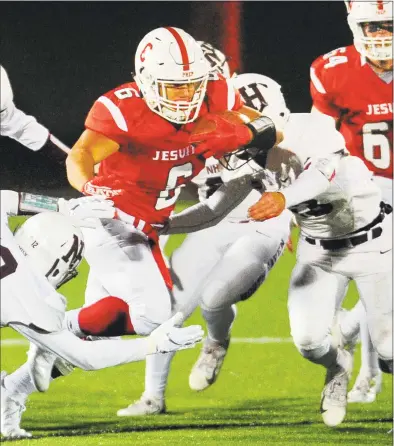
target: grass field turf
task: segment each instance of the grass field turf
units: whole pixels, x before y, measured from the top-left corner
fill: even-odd
[[[59,446],[142,445],[230,445],[234,444],[253,445],[273,444],[278,445],[392,445],[393,437],[386,432],[392,428],[392,378],[385,375],[383,392],[375,403],[364,405],[350,404],[345,422],[337,428],[327,428],[322,422],[319,412],[319,400],[324,378],[324,369],[303,360],[291,342],[260,343],[232,343],[218,382],[205,391],[197,394],[188,388],[188,374],[199,353],[199,348],[178,353],[173,362],[166,398],[168,414],[153,417],[117,418],[116,411],[139,397],[143,389],[144,377],[144,363],[136,363],[97,372],[84,372],[77,370],[69,376],[54,381],[47,394],[33,394],[23,417],[23,427],[33,432],[36,439],[22,440],[25,445]],[[289,326],[286,307],[287,286],[291,269],[295,261],[294,255],[286,252],[263,285],[251,299],[238,305],[238,316],[233,329],[233,336],[239,338],[289,338]],[[87,267],[83,263],[78,278],[63,287],[62,291],[69,299],[69,308],[76,308],[82,303]],[[11,372],[25,360],[26,345],[2,346],[1,369]],[[2,329],[2,340],[19,337],[11,329]],[[169,244],[168,254],[181,242],[182,237],[171,237]],[[346,302],[349,307],[355,302],[356,294],[352,286]],[[200,314],[196,312],[190,322],[201,322]],[[353,382],[358,371],[359,357],[357,353]]]

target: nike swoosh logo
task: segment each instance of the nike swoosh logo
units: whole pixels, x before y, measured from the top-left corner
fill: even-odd
[[[380,251],[380,254],[384,254],[392,250],[390,249],[392,248],[388,249],[384,251]]]

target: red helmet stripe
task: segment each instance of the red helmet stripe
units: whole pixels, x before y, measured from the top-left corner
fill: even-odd
[[[181,54],[183,66],[183,70],[185,71],[190,69],[190,64],[187,51],[186,46],[182,38],[178,32],[174,28],[170,27],[166,27],[167,30],[172,34],[176,41],[179,47]]]

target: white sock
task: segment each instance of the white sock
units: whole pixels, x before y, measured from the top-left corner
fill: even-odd
[[[228,338],[231,330],[232,324],[235,318],[235,306],[231,306],[217,310],[210,310],[202,309],[202,314],[207,324],[208,337],[212,340],[217,342],[221,344],[225,342]]]
[[[340,348],[337,349],[337,354],[336,361],[339,366],[344,369],[346,369],[348,365],[348,361],[346,358],[344,351]]]
[[[11,374],[6,376],[4,380],[4,385],[7,390],[14,394],[20,394],[29,395],[36,391],[36,389],[30,375],[30,369],[29,364],[25,363]]]
[[[175,352],[170,352],[170,353],[150,355],[146,357],[145,382],[145,387],[144,396],[147,398],[151,398],[164,400],[166,386],[167,384],[171,361],[175,354]]]
[[[377,374],[379,369],[378,356],[374,349],[370,336],[367,323],[366,313],[365,311],[361,314],[360,325],[361,351],[361,366],[359,374],[363,376],[370,377]]]

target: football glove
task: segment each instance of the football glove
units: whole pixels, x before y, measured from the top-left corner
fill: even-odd
[[[204,334],[201,325],[193,325],[182,328],[176,327],[182,324],[184,317],[182,313],[178,312],[171,318],[165,322],[153,331],[148,338],[149,342],[149,354],[164,353],[185,349],[192,348],[196,345],[195,344],[201,341]]]
[[[58,199],[58,212],[69,217],[77,222],[79,226],[94,228],[98,227],[100,218],[116,218],[116,209],[113,201],[107,200],[103,197],[97,196],[88,196],[79,198],[67,200],[62,198]]]
[[[244,124],[235,124],[231,122],[224,117],[217,114],[209,114],[204,117],[212,121],[216,124],[215,130],[211,132],[191,135],[190,142],[196,144],[196,153],[204,156],[204,158],[208,158],[212,156],[219,159],[226,154],[234,151],[248,144],[253,138],[253,132]]]

